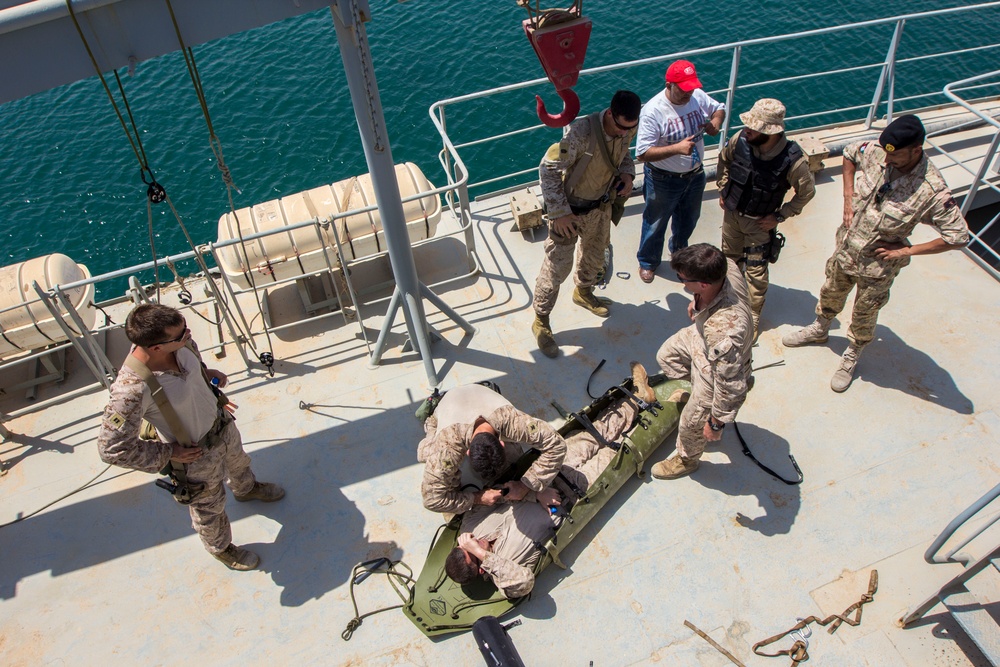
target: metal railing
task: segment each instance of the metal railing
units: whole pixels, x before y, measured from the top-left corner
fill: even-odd
[[[977,108],[959,96],[955,91],[970,89],[970,84],[986,80],[1000,81],[1000,69],[950,83],[945,86],[943,93],[947,98],[971,112],[987,125],[994,129],[994,134],[986,151],[975,170],[945,150],[941,151],[943,155],[974,177],[962,205],[962,212],[967,218],[977,197],[985,190],[991,190],[1000,200],[1000,185],[997,176],[1000,172],[1000,162],[997,157],[1000,146],[1000,121]],[[969,255],[995,278],[1000,280],[1000,254],[987,239],[1000,217],[1000,211],[979,229],[972,231],[972,240],[966,250]]]
[[[869,129],[881,113],[888,123],[904,103],[921,102],[908,108],[946,102],[949,96],[940,89],[941,83],[925,82],[926,77],[913,77],[907,84],[928,86],[912,90],[902,97],[896,95],[900,68],[918,63],[922,66],[946,58],[977,57],[1000,48],[1000,42],[935,51],[927,40],[907,41],[907,46],[927,50],[904,58],[898,57],[906,32],[907,25],[953,15],[962,15],[970,21],[983,20],[984,15],[1000,6],[1000,1],[967,6],[915,13],[769,37],[744,40],[587,69],[581,71],[579,88],[599,74],[637,68],[681,58],[691,59],[712,55],[727,55],[730,63],[729,82],[726,88],[707,92],[712,95],[725,94],[729,111],[720,138],[726,137],[739,126],[732,124],[732,110],[738,94],[743,91],[759,91],[760,97],[780,85],[792,83],[824,84],[835,81],[835,77],[869,71],[878,71],[877,81],[868,94],[863,87],[844,91],[839,100],[857,99],[841,106],[789,115],[785,120],[793,126],[804,120],[816,121],[819,126],[862,121]],[[548,79],[541,78],[445,99],[432,104],[428,112],[441,137],[444,149],[439,153],[440,162],[454,185],[468,178],[469,170],[457,153],[461,150],[516,138],[526,140],[516,151],[525,157],[524,165],[502,174],[492,173],[457,190],[468,200],[468,189],[479,189],[504,183],[510,187],[494,189],[506,191],[536,182],[537,168],[539,151],[535,133],[548,129],[542,124],[533,124],[491,135],[456,142],[449,133],[448,110],[463,105],[478,104],[480,110],[490,108],[484,101],[513,91],[548,86]],[[748,51],[794,41],[804,54],[810,52],[810,41],[833,35],[843,38],[858,37],[873,27],[892,25],[893,30],[882,59],[864,64],[784,76],[774,76],[753,82],[740,82],[740,73]],[[1000,85],[968,85],[979,79],[973,78],[952,84],[951,92],[977,90],[984,93],[1000,91]],[[770,66],[754,66],[767,76]],[[865,48],[872,49],[873,40],[868,40]]]
[[[42,304],[65,336],[38,350],[29,350],[0,360],[0,372],[73,348],[95,377],[95,382],[7,413],[0,413],[0,430],[3,421],[45,408],[101,387],[109,388],[119,370],[107,357],[97,337],[124,325],[108,323],[89,328],[85,325],[78,309],[67,296],[73,291],[92,285],[96,286],[128,278],[130,286],[124,297],[137,304],[150,301],[158,286],[143,287],[136,276],[160,267],[168,270],[182,282],[177,266],[195,263],[194,275],[209,257],[215,266],[209,268],[209,275],[195,275],[205,279],[207,298],[196,300],[190,296],[180,305],[181,310],[195,312],[202,306],[214,307],[219,319],[217,340],[199,346],[203,352],[234,343],[248,369],[258,362],[247,354],[247,348],[256,349],[254,339],[285,328],[341,315],[348,324],[345,307],[352,307],[365,343],[371,353],[361,313],[361,306],[372,306],[388,301],[390,297],[369,298],[362,301],[360,297],[373,291],[377,286],[358,291],[349,274],[359,264],[387,257],[387,250],[352,259],[347,258],[335,229],[338,221],[378,210],[374,204],[322,218],[317,218],[216,243],[200,245],[196,249],[45,289],[34,284],[35,298],[25,297],[22,303],[2,309],[0,313],[31,308]],[[270,236],[283,235],[311,226],[320,240],[326,266],[244,289],[234,285],[227,273],[213,268],[225,266],[219,253],[226,248],[250,243]],[[261,318],[246,316],[237,297],[252,292],[258,292],[315,276],[327,276],[333,283],[338,307],[328,312],[299,319],[290,324],[271,326]],[[427,288],[439,288],[476,274],[482,269],[476,249],[468,200],[455,193],[467,183],[461,179],[456,183],[423,191],[402,199],[403,204],[430,196],[444,197],[456,227],[410,244],[415,248],[459,237],[466,251],[467,272],[428,284]],[[120,297],[103,302],[84,304],[88,308],[103,309],[121,301]],[[338,276],[346,282],[348,295],[342,294],[337,286]],[[332,234],[336,242],[333,248],[324,241]],[[247,265],[246,270],[250,274],[257,268]],[[456,195],[462,204],[453,203]]]

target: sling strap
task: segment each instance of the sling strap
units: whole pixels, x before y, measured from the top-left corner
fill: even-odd
[[[162,386],[147,366],[130,353],[126,358],[125,365],[143,380],[149,389],[153,400],[163,416],[178,443],[185,447],[192,447],[192,441],[185,427],[168,399]],[[186,474],[186,465],[177,463],[171,459],[169,463],[171,471],[171,476],[176,478],[181,485],[188,486],[188,482]]]
[[[788,457],[792,465],[798,476],[797,480],[789,480],[784,478],[762,463],[754,456],[740,432],[737,424],[733,422],[734,428],[741,445],[743,454],[747,456],[763,470],[774,477],[788,485],[797,485],[803,482],[804,476],[793,455],[789,453]]]

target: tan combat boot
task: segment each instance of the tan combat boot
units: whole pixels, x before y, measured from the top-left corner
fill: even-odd
[[[263,502],[274,502],[279,500],[284,497],[285,493],[283,489],[275,484],[255,481],[254,485],[248,494],[242,495],[233,494],[236,501],[245,502],[253,500],[260,500]]]
[[[847,390],[852,382],[861,351],[861,349],[853,344],[850,344],[841,357],[840,366],[833,376],[831,382],[831,389],[836,392],[841,393]]]
[[[699,460],[694,458],[687,458],[682,456],[675,450],[668,458],[654,465],[651,470],[651,473],[654,478],[667,480],[680,478],[691,473],[699,467]]]
[[[609,311],[608,307],[611,303],[610,299],[596,297],[593,292],[593,287],[584,288],[576,287],[572,298],[573,302],[600,317],[609,317]]]
[[[817,318],[812,324],[785,335],[782,339],[782,344],[787,347],[796,347],[814,343],[825,343],[828,339],[828,332],[833,320],[820,317]]]
[[[633,361],[630,365],[635,395],[647,403],[653,403],[656,399],[656,395],[652,388],[648,385],[648,375],[645,369],[639,362]]]
[[[536,313],[536,316],[532,326],[532,331],[536,339],[539,350],[547,357],[554,358],[558,357],[558,346],[555,341],[551,329],[548,315],[543,316]]]
[[[259,563],[259,557],[253,552],[230,543],[223,552],[211,555],[223,563],[230,569],[238,571],[247,571],[255,569]]]

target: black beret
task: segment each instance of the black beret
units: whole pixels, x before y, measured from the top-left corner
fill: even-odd
[[[917,116],[909,114],[897,118],[884,129],[879,138],[880,145],[888,152],[915,145],[921,146],[925,137],[925,130],[923,124]]]

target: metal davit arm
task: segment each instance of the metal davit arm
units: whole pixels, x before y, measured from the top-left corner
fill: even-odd
[[[367,0],[333,0],[331,8],[347,80],[376,200],[380,214],[391,266],[396,285],[381,331],[371,356],[371,365],[378,365],[398,309],[402,307],[410,342],[423,360],[429,384],[436,387],[439,383],[430,350],[430,330],[425,316],[421,294],[426,296],[429,289],[419,282],[406,228],[406,221],[400,195],[364,23],[371,18]],[[443,312],[471,335],[475,328],[450,309]]]

